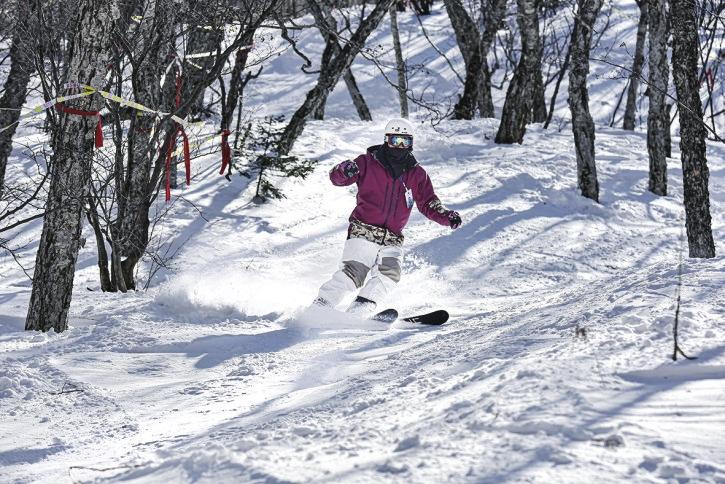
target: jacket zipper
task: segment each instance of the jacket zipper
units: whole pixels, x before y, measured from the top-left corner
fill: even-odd
[[[373,155],[372,156],[380,165],[383,169],[387,175],[389,175],[393,181],[393,184],[391,188],[390,193],[391,197],[390,204],[386,204],[389,191],[386,190],[386,198],[384,202],[384,206],[388,205],[387,206],[386,215],[384,225],[387,230],[387,224],[390,214],[392,208],[393,198],[392,196],[394,191],[395,191],[397,179],[393,178],[388,172],[384,165]],[[404,170],[400,178],[402,180],[403,175],[409,170]],[[397,211],[397,204],[394,210]]]
[[[398,179],[394,179],[393,182],[390,205],[389,206],[386,215],[385,224],[387,229],[387,222],[390,215],[391,209],[393,212],[392,214],[394,217],[397,212],[397,199],[399,196],[399,190],[397,190],[397,181],[401,181],[402,185],[405,186],[404,182],[402,182],[403,175]]]
[[[393,183],[391,187],[390,194],[390,202],[391,203],[387,204],[386,211],[386,215],[385,220],[383,225],[387,230],[387,224],[394,199],[393,194],[395,187],[395,179],[393,179]],[[388,193],[386,190],[386,201]]]
[[[399,194],[397,192],[395,198],[394,196],[395,201],[395,205],[393,211],[393,216],[394,218],[397,212],[397,199],[399,198]],[[401,177],[397,180],[400,180],[402,184],[402,174]],[[394,187],[398,187],[397,186],[394,181]],[[404,183],[403,184],[404,186]]]
[[[389,191],[386,186],[385,198],[384,199],[383,207],[386,211],[387,210],[389,194]]]

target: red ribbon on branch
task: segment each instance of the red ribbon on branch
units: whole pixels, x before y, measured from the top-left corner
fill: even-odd
[[[183,139],[183,150],[185,163],[186,177],[186,182],[187,186],[190,185],[190,153],[188,136],[182,126],[177,124],[177,127],[172,137],[169,141],[167,149],[165,168],[166,174],[166,196],[165,200],[169,201],[171,197],[171,162],[176,145],[176,140],[180,132]]]
[[[228,138],[231,133],[228,129],[224,129],[221,134],[222,136],[221,141],[222,163],[221,168],[219,174],[223,175],[226,169],[231,163],[231,149],[228,142]]]
[[[165,168],[166,176],[166,195],[165,199],[168,203],[171,197],[171,161],[176,145],[176,139],[180,133],[183,139],[183,148],[186,177],[186,184],[190,186],[190,156],[189,141],[183,125],[175,123],[176,128],[172,137],[170,138],[167,149]],[[176,74],[176,90],[175,103],[177,111],[181,104],[182,77],[180,73],[177,69]]]
[[[54,105],[57,110],[64,113],[82,116],[92,116],[97,117],[97,122],[95,130],[95,147],[99,148],[103,147],[103,143],[102,118],[99,111],[87,111],[66,106],[62,103],[58,103]]]

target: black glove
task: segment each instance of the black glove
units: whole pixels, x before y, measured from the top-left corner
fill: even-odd
[[[449,221],[449,224],[452,229],[457,229],[462,223],[462,221],[460,215],[455,211],[449,210],[447,214],[447,217]]]
[[[359,172],[359,168],[355,162],[350,160],[346,160],[340,164],[340,168],[345,177],[350,178],[358,174]]]

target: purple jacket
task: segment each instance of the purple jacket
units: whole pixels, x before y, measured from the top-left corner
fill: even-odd
[[[358,183],[357,204],[349,220],[355,219],[365,223],[385,228],[398,235],[402,235],[402,231],[408,221],[411,211],[408,205],[406,194],[408,189],[419,211],[431,220],[445,226],[450,226],[446,211],[434,192],[430,179],[423,167],[416,163],[398,178],[394,180],[389,172],[375,156],[374,152],[377,146],[368,149],[366,154],[360,155],[354,160],[359,169],[359,173],[349,178],[345,176],[339,163],[330,172],[330,179],[335,186],[345,186]]]

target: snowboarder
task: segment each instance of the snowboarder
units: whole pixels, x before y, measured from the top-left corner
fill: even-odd
[[[404,119],[396,118],[390,120],[385,127],[383,144],[369,147],[366,153],[359,156],[353,161],[347,160],[335,166],[330,172],[330,179],[335,186],[357,185],[357,204],[349,219],[348,237],[344,245],[341,268],[320,288],[315,304],[334,308],[347,296],[360,288],[358,296],[348,308],[348,312],[363,314],[371,313],[380,301],[384,299],[400,279],[401,271],[403,237],[402,231],[407,223],[414,203],[420,212],[432,221],[456,230],[462,223],[459,213],[445,208],[434,192],[431,182],[425,170],[416,160],[412,152],[414,136],[413,124]]]

